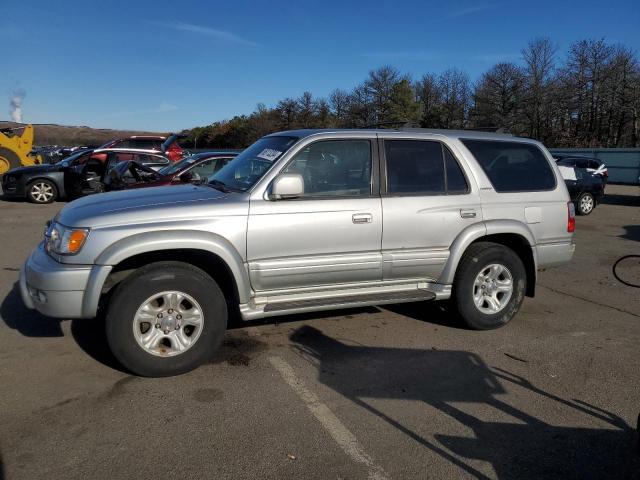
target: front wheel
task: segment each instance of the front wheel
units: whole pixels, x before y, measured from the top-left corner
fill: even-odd
[[[28,185],[27,190],[27,196],[29,201],[33,203],[44,204],[50,203],[57,199],[58,195],[58,190],[56,186],[52,181],[44,179],[38,179]]]
[[[518,311],[523,301],[526,288],[526,272],[523,262],[514,251],[502,245],[488,242],[480,242],[470,246],[460,261],[453,285],[453,303],[458,313],[469,328],[480,330],[485,330],[498,328],[508,323]]]
[[[577,213],[584,216],[588,215],[592,212],[595,207],[595,198],[591,193],[585,192],[578,198],[577,205]]]
[[[213,279],[203,271],[191,265],[178,262],[158,262],[141,268],[119,284],[109,304],[106,319],[106,334],[109,345],[114,355],[124,367],[136,374],[149,377],[160,377],[181,374],[194,369],[211,358],[222,341],[227,323],[227,311],[225,299],[220,289]]]

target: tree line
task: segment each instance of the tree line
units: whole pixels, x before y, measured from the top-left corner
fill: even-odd
[[[350,91],[335,88],[327,98],[317,98],[307,91],[297,98],[287,97],[271,107],[259,103],[253,113],[184,131],[186,148],[244,148],[262,136],[275,131],[303,128],[345,128],[414,126],[423,128],[474,129],[505,132],[537,139],[550,147],[640,147],[640,69],[636,52],[623,45],[607,43],[604,39],[581,40],[573,43],[562,59],[550,38],[536,38],[522,49],[520,62],[502,62],[494,65],[473,82],[464,71],[453,68],[439,74],[427,73],[417,79],[391,66],[383,66],[370,72],[365,80]]]

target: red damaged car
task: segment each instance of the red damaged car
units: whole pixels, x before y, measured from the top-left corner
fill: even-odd
[[[178,162],[168,165],[156,171],[135,161],[127,161],[116,165],[105,179],[105,190],[109,191],[136,188],[140,188],[189,183],[200,183],[219,170],[238,154],[233,152],[205,152],[191,155]]]
[[[126,138],[112,140],[101,146],[100,149],[118,149],[139,150],[151,153],[163,153],[171,162],[176,162],[182,159],[185,153],[178,143],[177,139],[184,138],[185,135],[171,134],[167,137],[163,136],[133,136]]]

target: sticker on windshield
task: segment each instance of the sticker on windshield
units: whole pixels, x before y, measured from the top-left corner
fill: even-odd
[[[281,154],[283,152],[276,150],[267,148],[260,152],[257,156],[258,158],[262,158],[267,160],[269,161],[273,161],[278,158]]]

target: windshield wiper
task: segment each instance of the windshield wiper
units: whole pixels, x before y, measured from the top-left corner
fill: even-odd
[[[215,179],[212,180],[208,182],[208,186],[209,185],[225,193],[234,192],[240,192],[244,191],[244,190],[237,188],[231,187],[219,180]]]

